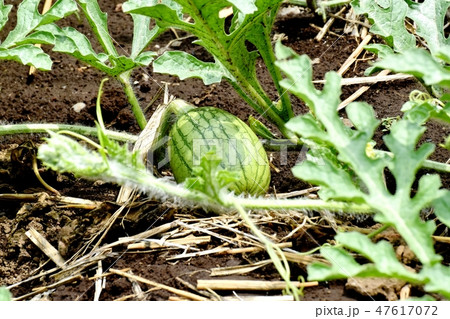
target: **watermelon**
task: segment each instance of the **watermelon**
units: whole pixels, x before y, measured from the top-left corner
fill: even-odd
[[[200,160],[208,151],[215,150],[217,156],[221,159],[220,168],[225,170],[239,172],[240,179],[230,185],[229,189],[237,194],[244,193],[252,195],[260,195],[267,192],[270,181],[270,169],[267,155],[259,139],[245,123],[235,116],[223,110],[212,107],[202,107],[192,109],[179,117],[170,130],[168,143],[170,164],[173,174],[177,182],[182,183],[186,178],[191,177],[193,168],[200,165]]]

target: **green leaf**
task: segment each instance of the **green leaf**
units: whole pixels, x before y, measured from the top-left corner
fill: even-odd
[[[53,51],[68,54],[108,74],[111,72],[111,68],[104,63],[109,57],[103,53],[98,54],[94,51],[88,38],[83,34],[71,27],[60,28],[54,24],[50,24],[39,28],[37,33],[30,35],[35,37],[35,35],[49,39],[53,36]]]
[[[421,272],[421,276],[422,275],[427,278],[428,283],[424,286],[426,291],[436,292],[441,294],[447,298],[450,298],[450,291],[448,285],[449,280],[450,282],[450,267],[440,264],[436,264],[432,266],[425,266]]]
[[[79,3],[96,37],[99,41],[105,52],[109,55],[114,56],[118,56],[118,54],[113,43],[110,35],[108,30],[107,19],[107,13],[102,12],[96,0],[78,0]]]
[[[382,60],[375,63],[374,65],[382,68],[413,75],[424,80],[425,84],[430,85],[437,85],[450,87],[450,71],[435,60],[428,52],[423,49],[411,49],[399,54],[393,54],[385,56]]]
[[[89,177],[90,176],[96,176],[108,170],[108,166],[103,157],[96,152],[87,149],[71,138],[51,132],[49,132],[51,138],[46,140],[48,142],[39,147],[38,154],[38,158],[44,162],[46,166],[54,170],[62,172],[69,172],[73,173],[77,176]]]
[[[277,42],[275,48],[275,52],[278,59],[275,64],[288,76],[280,82],[281,86],[295,94],[305,102],[316,116],[316,106],[320,105],[322,108],[335,111],[340,103],[340,96],[341,92],[340,85],[340,77],[335,73],[328,73],[326,76],[326,83],[323,91],[321,92],[315,88],[312,82],[312,74],[311,61],[307,55],[297,55],[294,50],[283,45],[279,42]],[[326,100],[327,104],[321,105],[319,101]],[[304,88],[299,90],[300,87]]]
[[[384,1],[364,0],[353,0],[351,4],[356,14],[366,14],[371,22],[372,26],[369,30],[373,33],[381,36],[385,39],[387,43],[397,51],[403,51],[407,49],[415,47],[416,42],[415,37],[406,30],[405,25],[405,21],[409,8],[405,0],[388,0]]]
[[[446,13],[450,5],[449,0],[426,0],[421,3],[405,0],[386,0],[382,1],[364,0],[352,0],[352,6],[357,14],[366,14],[373,25],[370,30],[375,34],[382,36],[391,47],[396,51],[401,52],[415,47],[415,38],[414,34],[410,33],[406,27],[407,22],[406,18],[410,19],[414,22],[415,32],[425,40],[430,50],[434,55],[450,44],[450,40],[444,36],[444,24]]]
[[[382,240],[375,244],[366,236],[357,232],[351,232],[347,233],[338,233],[335,238],[339,243],[352,250],[362,255],[375,264],[377,270],[389,277],[404,279],[410,281],[415,279],[413,278],[418,278],[415,273],[405,268],[397,259],[396,254],[392,246],[389,242]]]
[[[151,30],[150,27],[151,18],[144,16],[135,14],[131,14],[133,21],[133,35],[132,50],[130,56],[134,60],[138,59],[139,56],[141,61],[144,56],[149,53],[142,53],[142,52],[156,36],[160,34],[164,30],[156,26]]]
[[[435,103],[433,98],[424,102],[420,101],[410,101],[404,104],[401,110],[406,113],[404,116],[414,122],[419,124],[423,124],[431,118],[439,120],[446,123],[450,124],[450,104],[443,107],[443,108]]]
[[[361,265],[355,261],[355,259],[345,250],[341,248],[324,246],[320,250],[321,255],[329,261],[331,262],[331,266],[321,263],[312,263],[307,266],[308,278],[309,281],[323,281],[362,276],[360,277],[369,276],[377,276],[382,275],[371,265]]]
[[[43,70],[51,70],[52,62],[48,55],[42,51],[42,49],[30,44],[25,44],[19,46],[8,49],[0,49],[0,59],[7,60],[11,60],[19,62],[25,65],[34,66],[38,69]]]
[[[152,52],[143,52],[135,59],[123,56],[111,56],[104,53],[96,53],[93,49],[89,39],[83,34],[71,27],[60,28],[54,24],[49,24],[37,29],[38,31],[30,35],[37,42],[46,42],[54,45],[53,51],[67,54],[102,71],[111,76],[115,76],[141,65],[148,65],[153,59],[156,53]],[[113,65],[105,64],[109,60]]]
[[[424,38],[432,54],[436,53],[443,48],[443,46],[450,44],[450,40],[445,37],[444,30],[444,23],[446,14],[450,5],[449,0],[426,0],[421,3],[417,3],[411,2],[409,5],[407,16],[414,21],[417,28],[415,33]]]
[[[450,191],[448,190],[441,190],[441,196],[435,199],[433,203],[433,207],[435,208],[435,213],[439,220],[443,223],[448,227],[450,227]]]
[[[19,6],[17,13],[17,23],[15,27],[8,35],[0,47],[3,48],[9,48],[13,46],[18,42],[23,40],[27,34],[31,33],[36,28],[43,25],[51,23],[71,14],[77,10],[77,6],[73,0],[58,0],[53,5],[45,14],[40,14],[38,10],[38,5],[41,0],[24,0]]]
[[[12,5],[6,5],[4,4],[4,0],[0,0],[0,31],[4,27],[8,20],[8,17],[10,12],[12,8]]]
[[[178,76],[182,80],[189,78],[201,78],[206,86],[207,85],[220,82],[223,77],[232,78],[232,76],[224,69],[220,63],[216,62],[217,63],[204,62],[185,52],[181,51],[171,51],[165,53],[154,61],[153,66],[154,71],[158,73],[167,73]]]
[[[422,283],[421,276],[407,269],[397,260],[395,252],[391,244],[385,241],[381,241],[377,243],[373,243],[365,236],[356,232],[349,233],[340,233],[336,236],[336,240],[345,247],[361,254],[373,263],[369,263],[361,265],[355,261],[353,257],[343,249],[334,247],[321,247],[321,253],[327,260],[331,262],[331,266],[316,263],[308,266],[308,280],[325,280],[354,277],[383,277],[403,279],[413,283]]]

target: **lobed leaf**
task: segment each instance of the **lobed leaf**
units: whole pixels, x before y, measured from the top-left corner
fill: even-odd
[[[425,0],[421,3],[410,2],[408,9],[407,16],[414,21],[416,28],[416,33],[420,36],[424,38],[432,54],[434,54],[441,50],[443,47],[450,44],[450,39],[445,37],[444,28],[445,17],[449,7],[450,3],[448,0]]]
[[[43,70],[51,70],[52,62],[50,58],[42,49],[30,44],[25,44],[19,46],[8,49],[0,49],[0,59],[7,60],[11,60],[19,62],[24,65],[34,66],[38,69]]]
[[[438,218],[442,222],[448,227],[450,227],[450,191],[448,190],[441,190],[441,196],[435,199],[433,203],[433,207],[435,208],[435,213]]]
[[[416,43],[414,34],[407,29],[407,18],[412,20],[415,33],[423,38],[434,56],[450,44],[450,39],[445,37],[444,28],[445,17],[450,5],[449,0],[426,0],[420,3],[406,0],[388,0],[384,1],[360,0],[352,0],[352,6],[357,14],[366,14],[372,24],[370,31],[383,37],[390,46],[397,52],[402,52],[414,48]]]
[[[77,10],[77,6],[73,0],[58,0],[53,5],[45,14],[39,14],[38,7],[40,0],[25,0],[18,6],[17,17],[17,23],[14,29],[9,33],[7,37],[0,46],[0,48],[9,48],[21,41],[36,28],[43,25],[49,24],[75,12]]]
[[[154,71],[160,73],[167,73],[178,76],[182,80],[189,78],[198,78],[202,79],[204,84],[207,85],[220,82],[223,77],[228,78],[233,78],[222,65],[218,62],[213,63],[209,62],[204,62],[185,52],[181,51],[171,51],[165,53],[154,61],[153,66]]]
[[[367,14],[368,18],[372,25],[370,31],[375,34],[382,36],[391,47],[400,52],[414,47],[416,43],[414,35],[408,32],[405,27],[405,21],[409,8],[407,2],[403,0],[388,0],[384,1],[362,0],[353,0],[351,3],[356,14]]]
[[[341,248],[331,247],[322,247],[320,251],[323,256],[331,263],[331,266],[317,263],[308,266],[308,280],[325,280],[355,277],[385,277],[402,279],[414,283],[420,283],[424,281],[421,276],[407,269],[397,260],[395,252],[391,244],[385,241],[381,241],[377,243],[373,243],[365,236],[356,232],[340,233],[335,237],[339,244],[361,254],[373,263],[362,264],[356,262],[350,254]]]
[[[111,76],[115,76],[141,65],[148,65],[153,59],[156,53],[152,52],[142,52],[134,59],[124,56],[114,56],[103,53],[96,53],[93,49],[89,39],[83,34],[71,27],[61,28],[54,24],[49,24],[37,29],[37,31],[26,38],[25,42],[31,38],[33,42],[45,43],[54,45],[53,51],[67,54],[102,71]]]
[[[422,79],[426,85],[437,85],[450,87],[450,71],[435,60],[428,52],[423,49],[411,49],[400,54],[393,54],[385,56],[382,60],[375,63],[374,66],[392,70],[396,72],[400,72],[410,74]]]
[[[421,272],[421,274],[426,278],[427,282],[425,286],[425,290],[439,293],[446,297],[446,298],[450,298],[450,293],[448,285],[450,278],[450,267],[446,267],[441,264],[436,264],[432,266],[425,266]]]
[[[102,12],[98,4],[97,0],[78,0],[79,3],[93,31],[104,50],[108,54],[112,56],[119,56],[116,50],[111,37],[109,33],[107,22],[107,13]]]

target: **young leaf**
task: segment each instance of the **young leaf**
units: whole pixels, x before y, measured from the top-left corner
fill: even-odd
[[[185,182],[186,188],[198,191],[207,195],[213,201],[221,202],[223,193],[228,185],[239,180],[240,178],[240,173],[238,172],[222,170],[220,168],[221,159],[216,155],[215,151],[208,151],[201,159],[200,166],[193,169],[194,177],[187,178]]]
[[[437,106],[432,99],[424,101],[408,101],[403,105],[401,110],[406,113],[403,115],[410,120],[419,124],[423,124],[431,118],[440,120],[441,121],[450,124],[450,104],[443,107]]]

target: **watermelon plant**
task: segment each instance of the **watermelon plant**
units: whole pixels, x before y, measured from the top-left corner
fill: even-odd
[[[123,4],[124,11],[134,14],[140,14],[154,19],[160,29],[177,28],[188,32],[199,38],[195,42],[204,47],[214,58],[214,62],[204,62],[183,51],[167,51],[153,62],[154,71],[178,76],[180,79],[193,78],[201,78],[206,85],[219,82],[223,79],[227,79],[245,101],[263,116],[276,124],[285,137],[296,139],[285,127],[285,123],[294,116],[289,96],[280,86],[281,75],[274,64],[275,60],[270,35],[276,15],[283,0],[215,1],[197,0],[193,1],[177,0],[150,1],[130,0]],[[278,93],[278,99],[274,103],[257,79],[255,66],[257,57],[261,56],[272,78]],[[225,25],[227,17],[230,21],[230,26]],[[250,43],[256,49],[249,49]],[[226,14],[230,8],[232,15]]]
[[[370,106],[364,103],[353,103],[348,106],[346,113],[356,128],[350,129],[342,124],[336,111],[340,101],[340,78],[334,73],[326,74],[327,81],[322,91],[315,89],[311,77],[311,65],[307,56],[299,56],[289,49],[277,44],[275,57],[269,36],[280,1],[193,1],[175,0],[147,1],[131,0],[124,4],[125,10],[131,13],[135,23],[132,54],[128,57],[119,55],[108,34],[106,17],[100,10],[96,1],[78,0],[81,7],[104,51],[97,55],[85,36],[71,28],[61,28],[52,23],[53,16],[38,23],[20,36],[28,39],[22,43],[45,43],[54,45],[54,50],[72,55],[121,81],[133,107],[140,126],[145,126],[145,119],[129,84],[130,74],[135,67],[150,64],[155,54],[142,51],[156,35],[170,27],[178,27],[197,36],[199,41],[215,58],[214,64],[200,61],[184,52],[169,51],[154,61],[154,70],[177,75],[181,78],[200,77],[207,84],[226,78],[249,104],[277,125],[285,136],[311,146],[307,161],[293,168],[294,176],[321,186],[318,200],[303,199],[287,200],[257,197],[267,190],[270,178],[267,157],[258,139],[244,123],[229,113],[213,108],[187,108],[178,118],[170,132],[169,150],[173,172],[179,184],[153,176],[145,167],[137,153],[130,153],[127,147],[111,139],[134,141],[134,136],[106,131],[100,116],[100,102],[97,106],[99,125],[96,131],[69,126],[63,128],[98,135],[100,144],[96,150],[89,149],[62,133],[50,133],[50,138],[39,149],[38,156],[49,168],[96,180],[100,179],[133,186],[159,199],[172,199],[187,205],[195,204],[217,212],[237,210],[265,245],[280,274],[289,283],[290,276],[286,260],[280,260],[276,249],[249,220],[246,210],[308,209],[371,214],[386,227],[394,227],[416,255],[423,267],[416,273],[408,270],[396,259],[392,246],[385,242],[373,243],[369,237],[356,233],[337,234],[334,247],[322,247],[321,251],[331,264],[315,264],[308,266],[309,279],[328,280],[353,276],[375,276],[399,278],[415,284],[424,285],[426,290],[450,297],[450,292],[445,283],[450,279],[450,268],[442,264],[441,257],[434,250],[432,239],[435,223],[421,220],[420,211],[431,206],[441,222],[450,227],[449,190],[441,189],[438,175],[427,175],[419,179],[416,194],[411,191],[419,167],[431,167],[449,172],[449,165],[426,161],[434,148],[432,144],[415,145],[425,129],[421,125],[430,117],[448,117],[448,104],[442,105],[430,96],[425,99],[427,104],[414,105],[404,117],[392,126],[391,133],[384,138],[390,152],[373,151],[371,139],[378,123]],[[448,68],[441,65],[449,62],[442,45],[431,47],[434,56],[427,63],[432,69],[406,65],[387,58],[375,66],[413,73],[421,77],[426,85],[444,89],[448,87]],[[394,14],[393,1],[376,2],[370,17],[374,21],[380,17],[379,4],[384,5],[395,19],[408,17],[420,21],[424,17],[442,17],[439,13],[406,2],[409,9],[399,6],[406,14]],[[279,101],[273,102],[257,80],[255,72],[256,51],[249,50],[249,43],[255,47],[268,67],[279,95]],[[287,92],[296,95],[310,107],[311,113],[295,118]],[[385,169],[390,170],[396,182],[395,191],[388,190],[383,179]],[[29,132],[45,129],[57,130],[63,126],[43,126],[23,125],[22,130]],[[424,51],[402,51],[404,57],[416,58]],[[368,260],[364,264],[355,260],[349,251],[357,252]],[[23,42],[5,41],[8,51]],[[436,9],[448,8],[447,2],[437,1]],[[389,47],[371,47],[381,53],[388,53]],[[158,26],[150,31],[150,16],[156,20]],[[354,7],[368,5],[368,1],[354,1]],[[225,25],[230,4],[233,14],[229,18],[230,26]],[[393,47],[403,47],[391,33]],[[253,125],[264,131],[262,124],[253,118]],[[423,25],[419,28],[423,37],[429,37]],[[195,152],[196,145],[205,146],[203,151]],[[419,117],[423,107],[428,112],[423,118]],[[237,196],[241,191],[255,197]],[[30,63],[18,54],[20,62]],[[447,101],[444,93],[439,101]],[[297,294],[295,288],[289,287],[292,293]],[[440,57],[442,61],[437,63],[434,57]],[[227,150],[221,152],[218,143]],[[321,157],[320,166],[315,159]],[[38,2],[29,0],[26,4]]]
[[[419,214],[423,208],[432,206],[440,221],[450,226],[449,209],[450,190],[441,189],[439,175],[427,175],[420,178],[417,191],[411,195],[416,173],[434,149],[433,145],[425,144],[417,148],[416,144],[425,129],[421,125],[406,118],[400,120],[392,126],[390,134],[384,139],[391,153],[372,152],[369,147],[375,128],[379,125],[370,106],[356,101],[347,107],[347,113],[356,128],[350,129],[343,124],[336,110],[340,102],[340,77],[334,72],[326,74],[326,83],[322,91],[315,89],[312,80],[310,59],[305,56],[299,56],[290,49],[278,44],[276,48],[278,59],[277,65],[287,77],[280,83],[304,101],[312,109],[311,113],[293,119],[287,123],[289,129],[300,135],[307,145],[322,145],[334,148],[338,153],[330,153],[318,164],[313,155],[306,161],[293,168],[294,176],[321,186],[320,200],[297,199],[289,200],[279,200],[271,198],[248,198],[234,195],[227,190],[227,186],[236,181],[236,175],[220,167],[221,159],[209,152],[202,157],[198,169],[193,170],[193,175],[185,181],[185,186],[157,178],[148,172],[135,154],[131,154],[126,147],[120,146],[99,131],[102,148],[97,152],[88,150],[69,137],[52,133],[46,144],[39,148],[38,157],[50,168],[60,171],[68,171],[87,178],[104,180],[135,186],[151,195],[166,199],[173,198],[187,205],[194,203],[218,212],[236,209],[245,220],[247,209],[310,209],[354,212],[375,213],[375,219],[387,227],[394,227],[407,243],[423,265],[419,274],[406,269],[396,258],[392,245],[386,242],[373,243],[367,236],[354,232],[336,235],[337,246],[321,248],[321,252],[331,265],[313,264],[308,267],[309,280],[328,280],[353,276],[366,277],[378,276],[403,279],[414,284],[423,285],[428,292],[437,292],[449,297],[450,293],[446,281],[450,276],[450,268],[441,264],[441,256],[434,251],[432,235],[436,226],[433,221],[422,221]],[[383,179],[385,169],[390,169],[396,181],[396,188],[394,192],[388,190]],[[359,264],[347,250],[355,251],[368,259],[368,263]],[[283,278],[288,278],[288,272],[282,261],[278,260]],[[274,254],[274,248],[268,241],[265,247]],[[305,75],[299,80],[298,73]]]
[[[308,280],[327,280],[351,277],[385,277],[402,279],[412,283],[425,285],[425,289],[430,292],[437,292],[449,297],[450,291],[445,283],[450,279],[450,267],[443,265],[441,256],[434,251],[432,236],[436,226],[433,221],[423,221],[420,217],[421,209],[432,205],[441,222],[450,227],[450,190],[441,188],[439,175],[426,175],[420,178],[416,192],[413,196],[412,187],[421,164],[433,151],[435,146],[426,142],[417,148],[416,143],[426,129],[418,123],[404,118],[393,124],[390,134],[384,137],[385,142],[391,151],[391,155],[382,155],[367,151],[378,122],[375,118],[373,110],[367,103],[355,102],[348,105],[346,111],[355,128],[351,130],[342,123],[336,110],[340,102],[340,78],[335,72],[329,72],[326,76],[326,83],[322,91],[315,89],[312,83],[311,62],[307,56],[300,56],[288,48],[278,44],[277,49],[278,65],[287,78],[280,83],[305,102],[313,112],[293,119],[287,124],[288,128],[302,136],[306,143],[320,143],[335,148],[339,154],[333,159],[325,158],[320,165],[311,160],[299,164],[292,169],[295,176],[321,186],[320,197],[327,200],[343,200],[368,204],[376,213],[374,219],[388,227],[394,227],[422,263],[423,269],[418,273],[406,269],[397,259],[391,244],[385,241],[374,243],[366,236],[356,232],[340,233],[336,236],[337,247],[322,247],[321,252],[331,265],[313,264],[308,267]],[[395,179],[396,190],[388,190],[384,182],[384,169],[389,169]],[[350,254],[348,250],[357,252],[368,259],[369,263],[359,264]],[[346,170],[335,163],[344,163],[350,170]],[[303,75],[300,79],[297,74]]]

